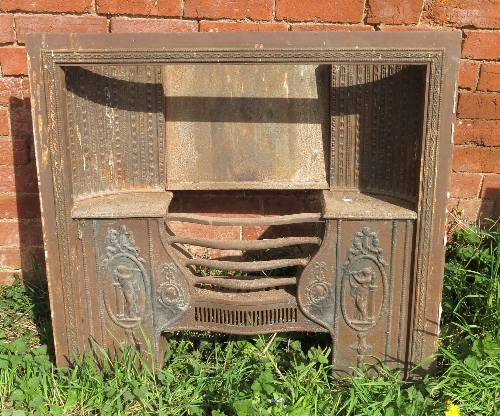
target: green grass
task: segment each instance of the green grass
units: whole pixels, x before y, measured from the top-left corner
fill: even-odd
[[[144,365],[140,371],[135,364],[142,358],[134,351],[123,349],[121,359],[105,359],[101,370],[97,370],[92,357],[81,357],[72,369],[53,367],[50,322],[46,288],[39,270],[40,283],[35,286],[23,285],[17,280],[14,286],[0,288],[0,415],[54,415],[58,414],[81,415],[297,415],[445,415],[448,399],[459,407],[462,415],[496,415],[500,396],[500,228],[492,223],[490,231],[471,226],[455,232],[453,243],[448,246],[444,289],[438,374],[413,383],[400,380],[399,374],[381,367],[377,377],[373,378],[359,370],[352,379],[337,379],[330,374],[328,339],[305,334],[257,336],[249,338],[206,333],[178,333],[167,338],[166,364],[162,370],[153,375]]]

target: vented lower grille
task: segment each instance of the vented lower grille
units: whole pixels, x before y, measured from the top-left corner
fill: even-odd
[[[194,311],[195,315],[195,321],[198,322],[237,326],[263,326],[297,322],[297,308],[280,308],[252,311],[239,311],[205,307],[195,307]]]

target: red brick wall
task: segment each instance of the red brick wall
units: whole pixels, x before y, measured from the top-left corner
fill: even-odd
[[[500,0],[125,0],[1,0],[0,6],[0,283],[11,281],[13,272],[28,273],[32,253],[43,262],[43,251],[29,103],[29,94],[24,44],[26,32],[93,32],[98,33],[134,31],[176,32],[199,31],[301,31],[307,30],[342,31],[461,30],[463,35],[462,61],[459,84],[458,119],[455,131],[455,145],[449,207],[456,208],[466,219],[475,220],[480,216],[500,217]],[[267,212],[266,206],[281,206],[273,195],[263,196],[256,211]],[[305,197],[298,205],[307,210],[310,201]],[[187,199],[183,205],[190,206],[195,202]],[[245,230],[239,230],[240,237],[244,238]],[[234,195],[227,198],[234,201]]]

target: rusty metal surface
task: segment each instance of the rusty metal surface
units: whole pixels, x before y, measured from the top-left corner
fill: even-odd
[[[330,67],[326,65],[233,65],[212,64],[208,65],[163,65],[163,79],[166,102],[167,189],[248,189],[271,188],[300,189],[328,188],[328,160],[325,149],[329,149],[329,111]]]
[[[121,341],[145,350],[148,336],[157,358],[161,363],[165,332],[197,329],[244,334],[302,331],[331,333],[334,369],[341,374],[349,374],[349,366],[375,362],[373,356],[404,373],[436,351],[442,277],[445,197],[449,181],[456,84],[461,35],[453,32],[371,33],[28,35],[27,46],[37,160],[57,363],[66,366],[75,354],[85,353],[93,340],[111,353]],[[261,189],[323,189],[323,212],[281,216],[223,217],[170,211],[168,206],[176,190]],[[324,222],[324,235],[246,242],[175,236],[167,223],[174,220],[206,227],[266,225]],[[250,251],[242,261],[192,258],[185,244]],[[196,276],[195,265],[235,270],[236,276]],[[304,249],[283,257],[278,251],[299,243]],[[288,266],[279,276],[269,276],[269,268]],[[420,367],[422,373],[432,368],[432,360]],[[236,277],[244,271],[264,275]],[[275,249],[277,257],[267,257]]]
[[[416,219],[417,215],[414,204],[405,200],[387,196],[374,194],[367,194],[350,190],[337,189],[330,191],[323,191],[321,195],[321,200],[323,208],[323,218],[336,219],[336,218],[345,219]]]

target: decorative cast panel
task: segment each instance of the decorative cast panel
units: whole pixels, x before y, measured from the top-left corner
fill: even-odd
[[[66,87],[66,116],[70,150],[73,191],[76,197],[84,197],[89,195],[128,189],[161,188],[163,184],[164,147],[163,98],[160,67],[151,65],[135,66],[114,65],[110,66],[95,65],[82,67],[65,67]]]
[[[444,212],[454,115],[454,94],[461,40],[458,33],[340,33],[230,34],[29,35],[27,40],[37,161],[58,364],[67,365],[74,353],[83,353],[93,341],[112,352],[116,340],[129,342],[137,348],[146,345],[142,333],[153,341],[155,356],[161,360],[161,335],[163,331],[200,328],[237,333],[260,333],[295,330],[330,332],[332,339],[332,360],[336,371],[348,373],[350,365],[365,365],[376,355],[392,368],[410,369],[434,352],[438,331],[438,312],[442,279]],[[169,187],[167,171],[176,160],[168,160],[164,123],[174,115],[165,110],[162,67],[172,65],[220,65],[273,67],[291,65],[331,69],[329,93],[296,98],[316,99],[325,96],[326,123],[315,119],[318,157],[311,176],[313,185],[299,183],[286,159],[295,160],[296,152],[276,152],[266,163],[283,163],[284,172],[271,165],[266,171],[286,175],[267,188],[323,189],[324,211],[311,216],[304,214],[265,218],[266,225],[293,223],[303,219],[326,222],[325,235],[309,244],[322,244],[313,258],[271,260],[243,266],[245,271],[288,263],[298,266],[297,275],[273,279],[207,282],[222,289],[207,288],[192,272],[196,265],[216,264],[230,269],[241,263],[188,258],[180,245],[193,239],[181,236],[161,237],[161,218],[166,217],[172,194],[158,191]],[[219,177],[233,186],[234,177],[244,190],[261,186],[259,163],[253,163],[251,171],[234,162],[234,171]],[[200,219],[199,215],[179,213],[178,220],[243,226],[251,220],[242,218]],[[214,191],[217,185],[197,177],[184,188]],[[226,247],[226,242],[196,238],[210,247]],[[279,141],[263,125],[264,137],[276,145]],[[119,211],[129,198],[133,206],[122,218]],[[268,245],[268,241],[251,242],[249,249]],[[248,140],[258,147],[263,144],[250,134]],[[247,249],[246,241],[233,242],[240,249]],[[178,146],[181,157],[191,149]],[[282,94],[282,83],[273,86]],[[283,126],[273,126],[278,134]]]
[[[417,198],[422,137],[426,66],[419,65],[355,64],[333,64],[332,68],[331,119],[331,186],[336,187],[360,189],[364,191],[391,194],[415,202]]]

